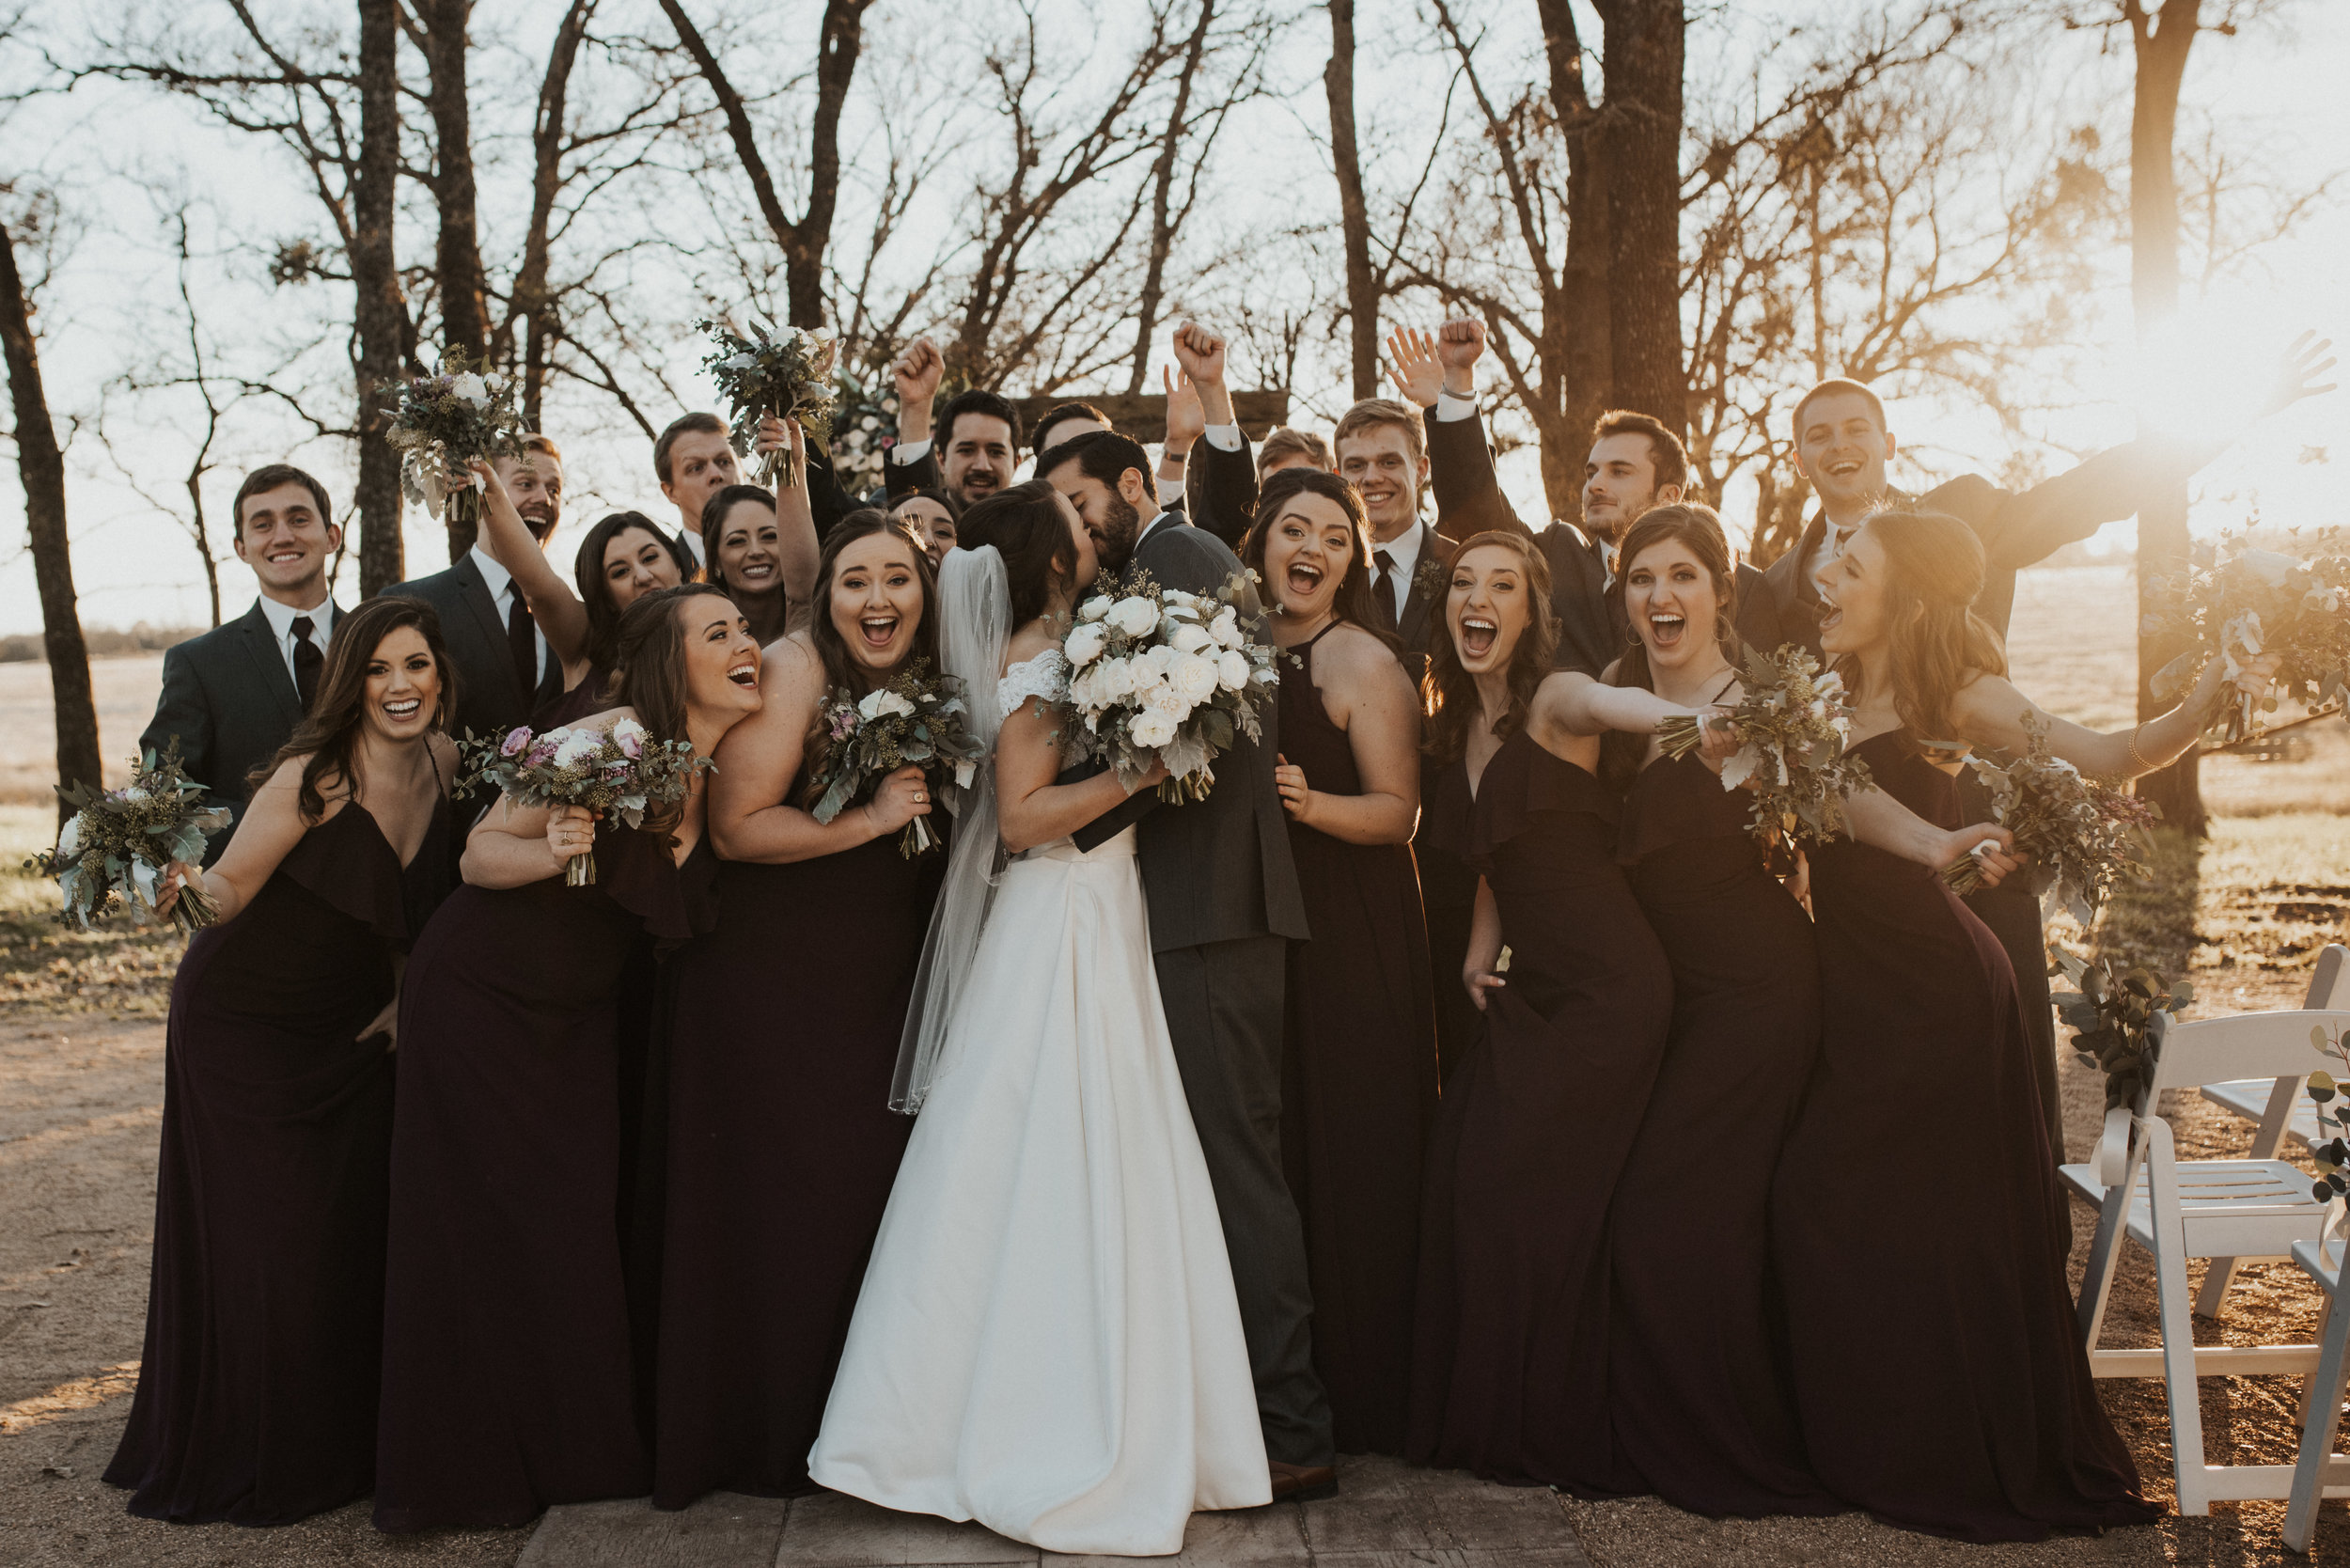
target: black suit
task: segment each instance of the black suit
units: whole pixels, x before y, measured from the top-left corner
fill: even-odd
[[[457,739],[497,737],[529,721],[532,713],[563,694],[562,662],[546,649],[540,676],[534,689],[525,691],[519,685],[508,638],[507,621],[471,553],[446,570],[387,588],[386,595],[423,599],[438,611],[442,634],[458,678],[458,701],[450,730]]]
[[[1249,1353],[1269,1458],[1299,1465],[1330,1465],[1334,1457],[1330,1410],[1310,1355],[1311,1298],[1301,1222],[1279,1154],[1286,945],[1309,935],[1273,769],[1278,745],[1277,707],[1267,701],[1259,742],[1238,741],[1215,763],[1216,782],[1205,801],[1165,807],[1147,790],[1074,836],[1089,850],[1134,823],[1162,999],[1188,1103],[1215,1191]],[[1211,594],[1242,569],[1235,555],[1209,532],[1169,517],[1146,529],[1129,569],[1148,572],[1163,588]],[[1264,636],[1261,617],[1251,635]]]
[[[258,601],[245,615],[165,651],[160,701],[139,745],[161,754],[177,736],[187,776],[206,786],[205,806],[225,806],[239,816],[248,797],[247,774],[268,762],[290,737],[303,713],[287,657]],[[205,858],[210,864],[225,849],[232,835],[223,834],[211,839]],[[340,609],[330,605],[326,615],[329,634]]]
[[[1213,534],[1237,553],[1254,522],[1259,494],[1258,477],[1247,439],[1243,431],[1239,448],[1228,451],[1203,437],[1193,445],[1186,462],[1184,505],[1188,521]]]

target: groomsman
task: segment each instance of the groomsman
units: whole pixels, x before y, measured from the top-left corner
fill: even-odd
[[[158,706],[139,743],[161,753],[176,737],[188,776],[207,786],[204,804],[241,812],[248,795],[247,775],[269,760],[290,736],[316,694],[326,649],[341,612],[330,596],[327,566],[343,541],[324,488],[315,478],[290,464],[274,463],[246,476],[232,501],[233,550],[254,572],[260,594],[248,613],[166,651]],[[212,839],[205,856],[208,864],[227,845],[229,834]]]
[[[945,488],[967,506],[1011,485],[1021,441],[1021,422],[1016,407],[993,391],[972,388],[954,396],[933,417],[932,407],[944,369],[943,354],[928,337],[916,337],[891,367],[898,403],[899,440],[889,449],[885,464],[886,491],[892,498],[920,488]]]
[[[448,655],[458,676],[458,703],[450,729],[459,739],[498,736],[528,721],[532,712],[563,694],[563,669],[508,570],[478,542],[448,569],[390,588],[386,594],[420,598],[437,609]],[[525,437],[525,457],[493,461],[503,484],[528,483],[534,496],[531,510],[517,509],[542,550],[559,523],[562,477],[560,452],[545,435]]]
[[[727,422],[709,411],[692,411],[678,417],[656,437],[652,458],[654,473],[664,495],[677,510],[680,537],[696,563],[707,569],[701,524],[705,506],[720,490],[744,482],[739,459],[731,446]]]
[[[1284,426],[1271,431],[1258,450],[1256,461],[1259,484],[1270,474],[1288,467],[1308,466],[1327,472],[1336,472],[1336,462],[1327,441],[1315,432]]]

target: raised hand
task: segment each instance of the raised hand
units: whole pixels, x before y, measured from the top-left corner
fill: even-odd
[[[2336,390],[2336,383],[2328,381],[2317,385],[2318,379],[2333,369],[2337,363],[2330,339],[2318,337],[2314,331],[2304,330],[2280,358],[2276,381],[2263,416],[2275,414],[2302,400]]]
[[[1435,340],[1428,332],[1408,328],[1400,328],[1390,333],[1387,342],[1390,378],[1403,400],[1423,409],[1434,405],[1446,381],[1444,368],[1436,356]]]
[[[891,365],[893,384],[901,404],[909,400],[928,401],[934,399],[943,375],[943,354],[928,337],[918,337],[908,345]]]
[[[1193,384],[1201,402],[1204,425],[1226,426],[1236,422],[1227,384],[1227,339],[1197,321],[1185,321],[1174,332],[1171,344],[1178,367]]]
[[[1199,391],[1189,374],[1179,375],[1173,368],[1163,368],[1163,380],[1167,400],[1167,424],[1163,453],[1169,458],[1184,457],[1204,432],[1207,421]]]
[[[804,430],[797,420],[784,420],[771,414],[761,417],[754,451],[761,455],[779,450],[789,452],[797,469],[805,450]]]
[[[1437,332],[1436,357],[1444,371],[1444,389],[1458,397],[1469,397],[1475,393],[1474,368],[1486,348],[1486,328],[1481,321],[1474,317],[1459,316],[1446,320]]]

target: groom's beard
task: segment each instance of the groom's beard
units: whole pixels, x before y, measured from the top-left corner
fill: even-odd
[[[1143,522],[1139,510],[1114,493],[1108,498],[1105,521],[1096,537],[1097,557],[1103,569],[1115,572],[1124,570],[1134,551]]]

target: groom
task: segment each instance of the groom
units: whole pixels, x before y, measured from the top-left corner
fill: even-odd
[[[1136,823],[1156,973],[1178,1066],[1214,1189],[1249,1353],[1275,1498],[1326,1496],[1336,1490],[1331,1415],[1310,1355],[1311,1303],[1301,1220],[1283,1174],[1279,1145],[1285,963],[1288,941],[1308,936],[1282,809],[1274,783],[1276,713],[1268,701],[1260,743],[1240,740],[1216,761],[1214,785],[1205,801],[1165,807],[1147,790],[1075,835],[1079,848],[1090,849]],[[1042,478],[1073,505],[1096,542],[1101,566],[1112,573],[1146,572],[1163,588],[1214,594],[1242,568],[1230,547],[1156,505],[1150,459],[1138,442],[1104,430],[1081,435],[1050,449]],[[1255,638],[1264,635],[1252,597],[1246,607]]]

